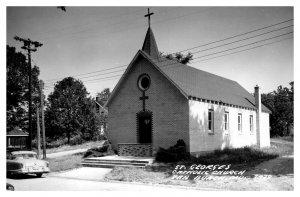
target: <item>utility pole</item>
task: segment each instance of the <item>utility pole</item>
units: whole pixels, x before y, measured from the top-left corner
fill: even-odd
[[[28,89],[29,93],[28,100],[28,115],[29,121],[28,130],[29,136],[27,148],[30,150],[32,150],[32,77],[31,70],[32,72],[31,65],[31,52],[33,52],[37,51],[37,48],[42,46],[42,44],[36,41],[33,41],[28,38],[29,39],[24,39],[17,36],[15,36],[14,39],[18,41],[23,42],[24,45],[21,48],[27,51],[28,59]]]
[[[39,113],[39,109],[38,106],[36,110],[37,116],[37,153],[39,159],[40,157],[40,128]]]
[[[42,80],[38,81],[41,83],[39,83],[40,87],[40,96],[41,102],[40,100],[41,105],[41,109],[42,121],[42,128],[43,144],[43,159],[46,159],[46,144],[45,129],[44,114],[44,97],[43,90],[44,84]]]

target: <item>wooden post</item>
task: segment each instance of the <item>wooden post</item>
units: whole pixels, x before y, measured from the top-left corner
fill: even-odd
[[[37,106],[37,112],[36,110],[37,118],[37,153],[39,159],[40,157],[40,128],[39,113],[39,109]]]
[[[44,85],[42,81],[40,79],[40,93],[41,103],[41,107],[42,123],[42,128],[43,144],[43,159],[46,159],[46,142],[45,129],[44,114],[44,101],[43,86]]]
[[[32,79],[31,56],[31,52],[36,52],[38,47],[41,47],[43,44],[36,41],[33,41],[28,38],[28,39],[21,38],[17,36],[15,36],[14,39],[18,41],[23,42],[24,46],[20,47],[28,52],[28,93],[29,91],[28,98],[28,113],[29,123],[28,128],[29,138],[27,148],[30,150],[32,150]]]

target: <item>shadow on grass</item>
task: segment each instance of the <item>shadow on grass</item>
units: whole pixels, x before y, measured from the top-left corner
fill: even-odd
[[[208,154],[197,157],[190,155],[188,159],[177,161],[170,162],[167,160],[164,162],[156,162],[151,166],[150,166],[145,169],[149,171],[160,172],[165,172],[171,175],[176,165],[181,165],[190,166],[194,164],[209,165],[227,165],[232,164],[230,169],[235,170],[244,170],[249,171],[254,169],[257,165],[261,163],[278,157],[278,153],[269,151],[270,152],[263,151],[255,147],[244,147],[242,148],[236,148],[232,149],[226,148],[222,150],[216,150]]]

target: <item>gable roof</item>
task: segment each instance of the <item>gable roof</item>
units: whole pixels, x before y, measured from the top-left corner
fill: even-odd
[[[7,131],[7,136],[28,136],[29,134],[28,133],[24,131],[19,128],[16,128],[12,130],[8,132]]]
[[[110,102],[116,93],[119,87],[122,83],[130,69],[139,56],[143,56],[145,58],[162,74],[187,98],[193,97],[225,103],[253,109],[256,109],[254,96],[252,95],[240,85],[236,82],[201,70],[179,63],[174,60],[170,60],[164,57],[159,56],[157,47],[153,33],[149,26],[142,49],[143,50],[139,50],[129,65],[114,89],[105,106],[108,106]],[[272,112],[262,104],[262,111],[270,113]]]
[[[160,61],[156,61],[152,58],[148,56],[164,74],[168,76],[184,93],[190,97],[194,97],[235,105],[250,108],[255,108],[255,97],[251,94],[239,84],[235,81],[207,72],[177,62],[177,61],[168,59],[163,57],[160,58]],[[272,112],[266,107],[262,104],[262,111],[270,113]]]

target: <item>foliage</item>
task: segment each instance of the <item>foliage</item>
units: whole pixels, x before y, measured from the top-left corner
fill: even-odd
[[[7,79],[6,83],[7,87],[6,93],[7,97],[7,130],[11,130],[15,127],[25,128],[28,121],[28,75],[28,65],[26,61],[26,56],[20,52],[16,52],[15,47],[11,47],[7,45],[7,66],[6,73]],[[33,116],[39,101],[39,81],[38,77],[40,72],[38,66],[33,66],[32,69],[32,108]],[[35,127],[33,123],[33,128]]]
[[[278,154],[272,153],[268,153],[257,148],[253,147],[245,147],[241,148],[236,148],[232,149],[230,148],[226,148],[222,150],[215,150],[214,152],[201,156],[197,158],[192,156],[191,161],[194,162],[199,163],[207,165],[212,164],[237,164],[254,162],[259,161],[263,161],[271,159],[278,157]]]
[[[87,141],[81,144],[73,145],[69,145],[67,144],[67,140],[66,138],[62,138],[58,140],[47,140],[47,154],[51,153],[55,153],[60,152],[74,150],[81,149],[85,149],[90,147],[94,147],[102,145],[102,141]],[[72,139],[71,140],[72,142]]]
[[[262,94],[262,103],[272,111],[272,115],[271,113],[270,116],[271,136],[286,136],[291,134],[291,132],[290,132],[293,127],[294,123],[294,82],[290,82],[290,88],[279,86],[276,91],[266,94]]]
[[[176,61],[185,65],[189,63],[193,60],[193,56],[192,53],[189,52],[185,55],[179,52],[178,52],[174,54],[169,54],[165,55],[162,53],[160,54],[164,57],[171,60],[176,60]]]
[[[254,147],[232,148],[226,148],[222,150],[216,150],[210,153],[196,157],[189,154],[186,150],[186,146],[183,140],[178,140],[175,145],[167,149],[160,148],[156,155],[155,162],[177,162],[198,163],[210,165],[211,164],[238,164],[248,162],[260,162],[266,160],[272,159],[278,157],[277,152],[268,152],[266,148],[266,150],[261,150]]]
[[[111,94],[110,89],[108,88],[103,89],[100,93],[98,92],[96,96],[96,100],[103,106],[106,102]],[[103,135],[99,136],[103,139],[106,139],[106,131],[108,118],[108,114],[103,112],[104,113],[97,113],[97,115],[100,121],[100,125],[103,126],[104,130],[104,131]]]
[[[100,93],[98,91],[97,96],[98,98],[99,96],[100,100],[107,100],[108,98],[111,94],[110,89],[108,88],[103,89]]]
[[[60,81],[55,85],[54,90],[49,96],[48,99],[47,108],[45,114],[45,119],[47,132],[49,137],[55,139],[63,137],[67,137],[69,145],[71,142],[71,136],[79,136],[85,140],[92,140],[96,136],[99,129],[99,120],[95,113],[93,101],[92,99],[88,97],[88,93],[82,82],[71,77],[67,77]]]
[[[155,160],[158,162],[171,162],[184,161],[189,159],[189,155],[186,150],[186,145],[183,140],[178,140],[176,144],[173,146],[167,149],[160,148],[156,154]]]
[[[85,153],[83,157],[85,158],[94,157],[101,157],[109,155],[115,155],[115,154],[110,143],[106,140],[101,146],[95,147],[88,150]]]

